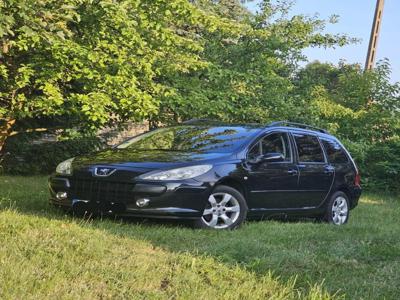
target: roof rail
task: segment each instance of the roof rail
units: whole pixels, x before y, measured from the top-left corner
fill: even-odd
[[[277,126],[292,127],[296,127],[306,129],[308,129],[321,132],[322,133],[328,134],[328,131],[317,127],[304,124],[300,123],[293,122],[287,121],[275,121],[277,122],[273,122],[267,125],[267,127]]]

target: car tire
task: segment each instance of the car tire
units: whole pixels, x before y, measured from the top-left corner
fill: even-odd
[[[248,209],[246,201],[241,193],[235,189],[229,186],[219,185],[213,190],[208,199],[208,201],[203,213],[202,217],[195,221],[194,225],[198,228],[219,229],[234,229],[241,225],[246,219]]]
[[[349,218],[350,209],[350,205],[349,200],[346,194],[340,191],[338,191],[331,196],[327,206],[326,211],[324,218],[325,221],[331,224],[338,225],[343,225],[347,223]]]

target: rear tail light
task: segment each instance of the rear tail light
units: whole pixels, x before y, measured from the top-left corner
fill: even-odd
[[[354,184],[356,186],[360,186],[361,184],[361,176],[359,172],[357,172],[355,177]]]

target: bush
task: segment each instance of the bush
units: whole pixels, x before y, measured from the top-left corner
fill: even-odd
[[[50,141],[38,143],[33,142],[32,136],[19,136],[9,140],[5,152],[6,153],[2,165],[4,173],[14,175],[48,174],[54,171],[58,163],[69,158],[98,150],[105,147],[105,145],[98,137],[83,137],[61,141]]]
[[[366,143],[345,143],[355,160],[360,170],[363,187],[370,190],[375,190],[393,192],[400,192],[399,178],[400,174],[400,140],[396,139],[382,142],[370,144]]]

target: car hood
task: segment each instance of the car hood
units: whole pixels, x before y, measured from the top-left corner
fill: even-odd
[[[212,153],[190,152],[151,150],[114,149],[109,149],[107,150],[88,155],[75,158],[73,165],[74,169],[78,169],[96,165],[103,166],[109,166],[127,168],[157,169],[181,167],[195,163],[211,163],[216,160],[219,160],[224,158],[229,159],[232,154],[228,153]]]

